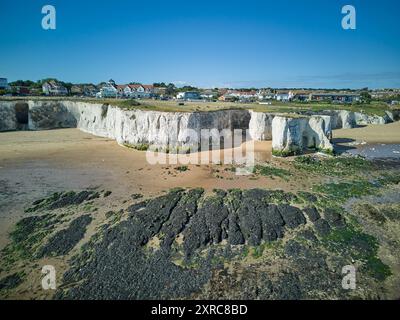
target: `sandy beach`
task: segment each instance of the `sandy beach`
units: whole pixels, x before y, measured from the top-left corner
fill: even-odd
[[[6,238],[6,231],[13,222],[23,214],[23,208],[36,199],[58,191],[87,189],[94,188],[107,189],[113,192],[112,199],[116,201],[124,201],[136,192],[148,196],[155,196],[175,187],[191,188],[202,187],[209,193],[216,188],[224,189],[237,188],[246,189],[262,187],[291,191],[298,188],[299,184],[293,178],[289,181],[272,179],[264,176],[240,176],[229,170],[230,165],[194,164],[187,165],[187,171],[183,172],[177,169],[182,164],[149,164],[146,158],[146,152],[133,150],[119,145],[113,140],[94,136],[76,129],[61,129],[57,130],[2,132],[0,142],[0,209],[0,240],[3,245]],[[400,143],[400,121],[385,125],[372,125],[360,128],[334,130],[334,138],[371,143]],[[280,160],[271,156],[271,140],[254,143],[255,160],[262,163],[266,162],[284,167],[289,159]],[[202,156],[196,153],[196,157]]]
[[[297,169],[293,164],[295,157],[275,158],[271,156],[271,141],[254,142],[255,159],[261,163],[268,163],[271,169],[285,169],[287,176],[282,177],[272,174],[236,175],[230,164],[162,164],[152,164],[147,161],[146,152],[121,146],[114,140],[94,136],[75,129],[58,129],[60,130],[4,132],[0,134],[0,249],[9,248],[14,242],[7,236],[20,219],[34,216],[24,211],[35,201],[49,196],[55,192],[66,194],[70,191],[100,193],[94,203],[87,201],[79,205],[73,205],[50,212],[57,212],[57,217],[67,216],[58,226],[57,240],[63,234],[68,233],[67,241],[81,227],[80,223],[73,224],[68,217],[73,216],[75,220],[87,217],[93,219],[77,244],[68,254],[55,258],[47,257],[27,263],[23,260],[17,262],[18,270],[25,270],[27,280],[6,297],[22,299],[52,299],[52,293],[40,289],[40,274],[35,266],[49,264],[56,266],[61,274],[70,269],[69,260],[107,223],[117,223],[114,227],[121,228],[125,225],[115,222],[126,217],[138,201],[149,199],[153,205],[143,215],[154,217],[148,221],[160,221],[162,211],[166,204],[162,200],[165,195],[172,202],[175,194],[167,192],[174,188],[205,188],[205,196],[216,195],[214,189],[236,189],[228,193],[231,198],[237,190],[246,198],[239,198],[238,204],[246,208],[240,212],[246,220],[248,210],[247,204],[262,208],[261,189],[280,190],[287,194],[305,192],[312,198],[307,198],[308,205],[313,205],[317,198],[312,192],[316,184],[338,181],[338,177],[332,177],[323,173]],[[115,282],[121,284],[132,274],[151,275],[152,282],[151,289],[140,291],[139,297],[152,297],[153,286],[162,281],[189,284],[193,282],[187,280],[184,268],[169,278],[170,273],[182,264],[181,257],[174,261],[154,259],[155,263],[141,262],[140,254],[132,256],[132,243],[120,238],[127,232],[117,228],[116,233],[119,247],[124,253],[116,259],[105,260],[97,267],[90,266],[90,274],[100,277],[88,282],[95,285],[105,280],[103,287]],[[384,126],[372,126],[356,129],[334,131],[334,138],[342,137],[347,141],[367,141],[372,144],[376,141],[400,142],[397,134],[399,127],[396,123]],[[234,263],[228,267],[244,275],[250,264],[259,272],[265,272],[265,265],[271,265],[271,274],[283,267],[291,260],[280,261],[276,252],[261,245],[265,253],[258,257],[255,251],[238,265]],[[295,230],[286,230],[286,250],[291,250],[291,238],[295,234],[303,234],[311,224],[300,214]],[[172,236],[176,243],[196,243],[198,231],[189,224],[185,225],[184,237],[177,234]],[[383,261],[395,270],[398,259],[391,246],[384,244],[385,254],[379,254]],[[215,202],[204,197],[197,203],[209,209],[196,211],[196,215],[202,212],[224,212],[225,206],[215,207]],[[280,212],[288,219],[304,205],[292,202],[291,205],[280,204]],[[164,230],[145,245],[147,252],[158,252]],[[117,263],[121,263],[126,273],[115,281],[115,275],[107,272],[103,275],[101,270],[109,270]],[[304,261],[295,256],[294,270],[303,276],[309,276],[308,267],[303,269]],[[398,285],[397,277],[394,281],[385,283],[391,297],[397,297]],[[208,231],[202,227],[214,224],[213,215],[204,214],[207,224],[194,223],[201,233]],[[230,290],[241,292],[240,285],[233,285],[231,289],[221,288],[227,297],[234,297]],[[210,289],[198,297],[214,298],[215,289]],[[215,281],[211,279],[210,285],[218,287],[225,282],[217,277]],[[135,226],[129,224],[134,220],[127,220],[131,229],[127,234],[134,234]],[[322,268],[321,277],[329,277],[331,273]],[[139,226],[139,230],[153,230],[152,226]],[[284,278],[284,284],[296,283],[296,280]],[[388,235],[395,238],[398,233],[394,228]],[[198,269],[209,275],[212,271],[206,271],[204,264]],[[222,204],[225,197],[223,192],[217,196]],[[106,290],[107,294],[120,291],[114,288]],[[112,246],[106,237],[104,249]],[[326,219],[331,217],[324,211],[319,209]],[[86,298],[83,292],[73,297]],[[165,230],[173,230],[172,226],[165,224]],[[224,260],[236,259],[223,254]],[[252,272],[244,279],[254,279]],[[100,250],[96,253],[105,258],[104,252]],[[200,157],[205,154],[197,153],[192,157]],[[254,189],[246,195],[245,189]],[[140,283],[141,288],[146,287],[146,283]],[[315,267],[311,259],[309,267]],[[125,262],[124,257],[133,257]],[[330,289],[324,286],[323,293]],[[315,225],[317,232],[323,232]],[[376,229],[373,234],[381,234]],[[75,270],[83,270],[83,265]],[[333,225],[337,220],[328,222]],[[238,251],[241,258],[245,255]],[[354,173],[347,172],[346,177]],[[167,155],[171,160],[174,155]],[[156,206],[154,201],[161,201]],[[129,282],[136,285],[136,280]],[[139,193],[141,198],[135,198]],[[247,142],[246,147],[252,143]]]
[[[364,127],[349,129],[339,129],[333,131],[333,137],[336,139],[353,139],[360,142],[373,143],[382,143],[395,144],[400,143],[400,122],[399,121],[391,123],[384,125],[369,125]]]
[[[0,248],[5,244],[10,226],[17,220],[24,215],[24,208],[38,198],[44,197],[58,191],[92,189],[104,189],[112,191],[111,200],[121,203],[130,199],[131,195],[137,193],[142,194],[147,197],[158,195],[176,187],[190,188],[201,187],[210,192],[215,188],[225,189],[236,188],[246,189],[255,188],[261,185],[269,188],[289,190],[295,187],[296,183],[282,180],[276,180],[263,176],[240,176],[229,170],[230,165],[191,164],[187,165],[187,171],[183,172],[177,169],[181,164],[168,165],[156,164],[149,164],[146,159],[146,152],[135,150],[120,146],[114,140],[98,137],[82,132],[77,129],[58,129],[60,130],[3,132],[0,136]],[[279,162],[281,160],[271,158],[271,141],[255,142],[255,158],[259,161]]]

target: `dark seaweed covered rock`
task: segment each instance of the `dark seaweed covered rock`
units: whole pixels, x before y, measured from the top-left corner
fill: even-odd
[[[246,298],[285,299],[306,297],[301,288],[301,278],[292,272],[282,272],[272,280],[262,273],[258,274],[245,271],[240,281],[224,271],[224,262],[239,256],[246,256],[246,246],[234,246],[245,244],[257,247],[263,241],[273,241],[284,236],[285,227],[294,228],[306,223],[305,217],[300,209],[281,201],[270,203],[271,191],[257,189],[242,191],[215,192],[212,196],[204,197],[201,189],[188,190],[175,190],[165,195],[135,204],[128,208],[129,218],[110,227],[102,229],[102,235],[95,241],[88,244],[91,249],[73,259],[71,269],[63,276],[67,291],[59,290],[56,298],[159,299],[190,297],[207,284],[212,288],[222,287],[221,279],[240,289],[233,297]],[[312,264],[323,266],[323,258],[309,254],[309,249],[296,242],[286,248],[286,254],[291,258],[298,268],[310,269]],[[160,246],[146,246],[156,235],[160,241]],[[226,239],[228,244],[222,247],[212,246]],[[178,235],[183,235],[183,242],[178,241]],[[286,198],[283,194],[278,193],[280,199]],[[218,291],[208,293],[213,297]]]
[[[0,290],[7,290],[15,288],[23,282],[22,275],[19,273],[15,273],[0,279]]]
[[[62,193],[57,192],[52,194],[50,197],[43,199],[36,200],[33,204],[33,207],[27,209],[26,212],[35,212],[41,209],[53,210],[65,207],[72,205],[78,205],[84,202],[84,201],[88,201],[93,200],[100,197],[100,193],[93,191],[89,191],[85,190],[77,193],[73,191]]]
[[[315,220],[314,225],[315,229],[320,236],[325,236],[329,234],[331,230],[331,229],[328,222],[324,219],[320,219],[316,221]]]
[[[179,202],[173,210],[169,218],[163,225],[160,232],[164,235],[162,246],[170,247],[178,234],[184,229],[189,220],[197,211],[197,203],[199,199],[203,193],[203,189],[193,189],[183,196]]]
[[[279,238],[283,237],[284,232],[283,229],[285,223],[281,215],[277,205],[270,204],[265,211],[261,213],[262,226],[263,232],[263,239],[266,241],[273,241]]]
[[[340,213],[339,213],[335,210],[330,208],[326,208],[328,209],[325,209],[324,214],[325,219],[328,221],[331,226],[336,227],[342,227],[344,226],[344,222]]]
[[[300,209],[297,208],[286,204],[281,204],[283,205],[279,205],[279,210],[286,224],[289,228],[294,228],[302,224],[306,224],[306,220]]]
[[[60,198],[52,203],[48,206],[48,209],[53,210],[59,208],[65,207],[71,205],[78,205],[84,202],[85,201],[89,201],[100,197],[99,193],[92,191],[82,191],[77,193],[73,192],[66,193],[60,196]]]
[[[37,256],[40,258],[47,256],[55,256],[64,255],[74,248],[77,243],[83,238],[86,231],[86,227],[91,223],[92,219],[90,215],[82,215],[71,222],[67,228],[60,231],[54,234],[49,240],[47,244],[42,247]]]
[[[237,245],[244,244],[245,240],[238,223],[238,217],[236,213],[233,213],[229,215],[228,226],[228,243],[232,245]]]
[[[310,220],[310,221],[314,222],[321,218],[321,217],[317,209],[313,206],[303,209],[303,210],[307,215]]]

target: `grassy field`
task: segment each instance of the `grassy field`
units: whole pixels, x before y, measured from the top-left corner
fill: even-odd
[[[119,107],[123,109],[132,110],[136,109],[145,110],[169,112],[202,112],[223,110],[242,109],[252,110],[260,112],[293,113],[301,111],[342,110],[347,110],[357,112],[361,112],[369,114],[383,115],[385,110],[390,110],[390,108],[386,103],[374,101],[369,104],[334,104],[326,102],[292,102],[284,103],[275,101],[270,105],[255,103],[216,102],[199,101],[193,102],[186,101],[181,106],[178,101],[172,100],[168,101],[164,101],[149,99],[136,100],[124,99],[102,99],[88,98],[62,97],[1,97],[0,100],[42,100],[53,101],[68,100],[102,104],[105,103]]]

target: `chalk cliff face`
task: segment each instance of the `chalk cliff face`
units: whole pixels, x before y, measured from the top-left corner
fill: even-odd
[[[159,146],[180,147],[191,147],[199,145],[201,134],[201,130],[210,129],[217,129],[209,134],[214,137],[215,141],[220,141],[220,130],[247,129],[250,116],[247,112],[233,110],[201,113],[194,113],[164,112],[133,110],[129,111],[110,106],[99,105],[89,110],[80,108],[80,115],[77,126],[82,130],[97,135],[115,139],[121,144],[147,144]]]
[[[330,119],[322,116],[300,117],[294,117],[276,116],[272,122],[272,147],[274,155],[282,156],[300,154],[307,148],[311,148],[328,152],[333,151],[333,146],[328,138],[331,134],[330,123]]]
[[[347,110],[342,110],[336,112],[338,119],[336,128],[344,128],[342,129],[352,128],[356,127],[356,121],[354,112],[346,111]]]
[[[316,115],[309,118],[304,131],[303,135],[307,141],[307,148],[315,148],[319,150],[329,152],[333,151],[333,146],[330,140],[332,136],[331,117],[321,116]]]
[[[228,110],[209,112],[195,112],[191,113],[179,112],[164,112],[133,110],[123,110],[117,107],[108,105],[70,101],[50,101],[30,100],[23,102],[0,102],[0,131],[13,130],[19,129],[16,114],[16,103],[24,104],[28,111],[29,122],[24,129],[36,130],[58,128],[76,127],[83,131],[96,135],[117,140],[121,144],[149,144],[159,146],[179,147],[183,146],[188,147],[198,145],[201,137],[201,130],[210,130],[204,134],[209,134],[215,144],[220,143],[221,135],[232,136],[232,129],[248,129],[251,115],[248,110]],[[226,131],[221,133],[222,129]]]
[[[272,122],[272,146],[273,152],[277,155],[285,155],[300,154],[303,147],[302,136],[303,128],[305,127],[307,119],[305,118],[292,118],[280,116],[275,116]]]
[[[386,110],[385,115],[381,116],[373,115],[367,115],[363,113],[357,112],[355,114],[355,121],[357,125],[379,124],[385,124],[394,121],[394,117],[392,112],[387,111]]]
[[[249,132],[252,139],[260,141],[265,140],[272,140],[272,121],[275,114],[250,111],[251,118],[249,124]]]
[[[18,128],[18,124],[16,116],[15,107],[15,103],[13,102],[3,101],[1,102],[0,103],[0,131],[4,131],[17,130]]]
[[[377,124],[384,124],[398,120],[396,118],[397,113],[394,111],[385,111],[385,114],[382,116],[374,115],[370,115],[360,112],[355,112],[344,110],[324,110],[318,112],[310,111],[302,113],[304,115],[309,115],[307,116],[316,115],[322,115],[331,117],[331,125],[332,129],[352,128],[356,127],[360,125]]]
[[[332,137],[332,129],[343,128],[352,128],[358,125],[371,124],[381,124],[397,120],[399,114],[388,112],[383,116],[374,116],[343,110],[327,110],[316,113],[311,111],[295,117],[243,110],[225,110],[210,112],[164,112],[133,110],[124,110],[114,106],[92,103],[62,100],[58,101],[42,100],[32,100],[22,101],[0,101],[0,131],[28,129],[33,130],[74,127],[92,134],[113,139],[119,143],[132,145],[143,144],[172,147],[197,148],[201,142],[210,140],[213,145],[220,144],[221,136],[232,138],[233,129],[249,130],[249,138],[256,140],[272,140],[273,151],[277,154],[287,154],[300,153],[306,148],[314,148],[328,151],[333,149],[330,141]],[[202,135],[202,131],[206,129],[207,139]]]
[[[29,115],[29,130],[43,130],[57,128],[68,128],[77,126],[77,121],[74,115],[65,107],[63,102],[44,102],[28,101]]]

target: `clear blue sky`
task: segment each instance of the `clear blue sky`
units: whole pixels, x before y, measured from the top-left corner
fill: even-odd
[[[36,80],[47,77],[55,77],[63,81],[96,83],[113,78],[118,84],[133,81],[149,83],[162,81],[197,85],[203,87],[262,87],[266,86],[279,87],[400,87],[400,0],[321,0],[237,1],[213,0],[185,1],[163,0],[141,1],[29,0],[0,1],[1,48],[0,53],[0,77],[6,77],[11,81],[18,79]],[[57,11],[57,29],[48,31],[41,29],[41,7],[47,4],[54,5]],[[355,5],[357,12],[357,30],[343,30],[341,26],[341,7],[346,4]]]

